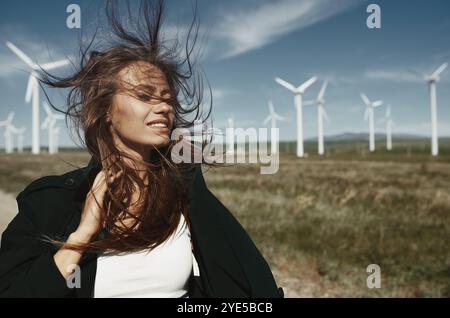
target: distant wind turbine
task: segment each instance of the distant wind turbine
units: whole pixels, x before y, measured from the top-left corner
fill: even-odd
[[[12,133],[11,128],[13,127],[12,125],[12,121],[14,117],[14,112],[10,112],[8,115],[6,120],[0,122],[0,127],[5,127],[4,135],[5,145],[5,152],[9,154],[13,152],[13,146]]]
[[[286,88],[295,94],[294,100],[297,113],[297,157],[304,157],[303,136],[302,110],[302,96],[307,88],[308,88],[317,81],[317,77],[315,76],[300,85],[301,86],[296,87],[290,83],[280,78],[276,77],[275,80],[277,83]]]
[[[232,155],[234,154],[234,117],[233,115],[227,120],[228,122],[228,128],[231,132],[230,134],[226,134],[227,142],[227,154]]]
[[[385,123],[386,129],[386,148],[388,151],[392,150],[392,126],[395,126],[395,122],[392,119],[391,112],[391,108],[389,104],[386,109],[385,117],[380,120],[381,123]]]
[[[424,76],[429,85],[430,98],[431,112],[431,139],[432,149],[431,151],[433,156],[437,156],[439,152],[438,145],[438,132],[437,109],[436,83],[440,80],[440,74],[448,67],[448,63],[444,63],[434,72],[430,75],[426,75]]]
[[[26,129],[26,127],[23,127],[19,129],[12,125],[11,126],[11,132],[17,136],[17,150],[19,153],[23,153],[23,135]],[[11,139],[14,140],[14,138]],[[12,150],[14,150],[13,148]]]
[[[54,127],[56,123],[57,120],[61,120],[64,119],[64,116],[60,114],[55,114],[51,109],[47,102],[43,102],[43,105],[47,116],[42,124],[41,128],[43,129],[47,129],[48,131],[48,144],[49,154],[54,154],[55,152],[54,147],[54,143],[53,139],[54,135]]]
[[[323,156],[324,152],[324,139],[323,118],[325,118],[329,122],[329,118],[326,112],[324,107],[325,103],[324,96],[328,83],[328,81],[325,81],[322,86],[320,90],[316,100],[312,101],[305,101],[304,105],[315,105],[317,106],[318,114],[318,154]]]
[[[285,118],[277,114],[274,109],[273,103],[274,102],[270,101],[268,102],[269,108],[269,114],[263,122],[264,126],[265,125],[270,121],[271,123],[271,127],[274,131],[276,128],[276,121],[278,120],[283,121],[287,120]],[[271,154],[276,154],[278,151],[277,146],[278,144],[278,140],[274,137],[277,137],[275,135],[271,133]]]
[[[6,44],[8,48],[12,51],[26,64],[27,64],[31,71],[31,73],[29,77],[25,100],[28,103],[32,102],[32,154],[40,154],[39,124],[39,91],[38,72],[41,68],[47,71],[53,69],[69,64],[68,60],[63,60],[42,64],[38,64],[36,63],[22,51],[19,49],[12,43],[8,41]]]
[[[381,100],[372,102],[369,99],[364,93],[361,93],[360,95],[366,107],[364,118],[366,121],[369,120],[369,136],[370,140],[369,147],[370,152],[372,152],[375,150],[375,146],[374,125],[374,108],[381,106],[383,103]]]

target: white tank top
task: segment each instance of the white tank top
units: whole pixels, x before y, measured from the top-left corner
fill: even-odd
[[[188,281],[193,270],[195,275],[199,275],[198,266],[192,251],[190,233],[183,215],[181,214],[180,222],[175,233],[166,241],[151,251],[144,251],[115,255],[99,255],[97,262],[97,272],[95,281],[94,298],[127,297],[137,297],[146,298],[150,297],[161,298],[173,298],[188,297]]]

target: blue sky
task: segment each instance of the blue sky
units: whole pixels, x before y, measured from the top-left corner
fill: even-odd
[[[224,127],[228,116],[234,115],[236,127],[263,127],[262,122],[268,113],[267,102],[273,100],[277,113],[292,119],[279,127],[281,140],[294,140],[296,135],[293,95],[274,81],[276,75],[297,86],[315,74],[321,79],[307,91],[304,98],[311,99],[316,96],[324,79],[331,81],[326,94],[326,108],[331,121],[325,124],[325,136],[346,132],[366,132],[369,125],[363,120],[364,108],[358,93],[364,92],[372,99],[381,99],[392,106],[392,115],[395,122],[394,133],[412,133],[428,136],[430,116],[428,91],[426,83],[412,72],[429,73],[445,62],[450,62],[450,2],[446,0],[384,0],[374,1],[352,0],[226,0],[198,0],[201,33],[209,35],[202,44],[204,51],[200,63],[213,89],[215,126]],[[16,114],[14,122],[16,127],[28,126],[24,145],[30,145],[31,106],[25,103],[24,98],[27,81],[26,67],[5,45],[5,40],[10,40],[39,63],[54,60],[76,54],[78,30],[66,28],[66,8],[71,2],[80,5],[82,17],[82,32],[88,34],[98,20],[97,11],[99,1],[24,0],[6,1],[0,2],[0,121],[13,109]],[[450,136],[450,73],[447,68],[437,86],[439,136]],[[183,33],[191,21],[192,15],[191,1],[174,1],[167,2],[167,17],[165,21],[169,35],[176,28]],[[366,25],[367,14],[366,7],[371,3],[380,4],[382,27],[376,30],[368,29]],[[316,136],[316,107],[304,107],[304,131],[306,139]],[[72,145],[69,135],[62,129],[60,145]],[[50,92],[54,102],[61,105],[63,92]],[[376,119],[383,117],[386,108],[380,107],[375,110]],[[46,133],[42,131],[40,144],[47,145]],[[382,133],[384,126],[378,123],[376,132]],[[41,123],[46,116],[41,108]],[[60,69],[61,75],[69,69]]]

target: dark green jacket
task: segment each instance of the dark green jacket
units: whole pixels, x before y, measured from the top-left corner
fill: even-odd
[[[56,248],[40,239],[44,234],[64,240],[76,229],[80,221],[83,203],[92,182],[102,167],[91,160],[87,166],[59,176],[47,176],[36,180],[24,189],[17,197],[19,212],[3,233],[0,250],[0,297],[92,297],[96,275],[97,253],[85,253],[79,263],[81,271],[81,288],[71,289],[67,287],[66,281],[59,271],[53,259]],[[189,297],[283,297],[282,289],[278,288],[268,265],[244,229],[232,215],[208,189],[205,183],[200,165],[196,165],[195,170],[187,175],[189,210],[192,227],[191,237],[201,276],[191,276],[189,283]]]

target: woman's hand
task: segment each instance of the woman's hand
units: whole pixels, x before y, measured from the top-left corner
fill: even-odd
[[[116,175],[112,176],[107,170],[101,170],[97,175],[91,188],[86,197],[80,223],[76,231],[71,235],[77,238],[78,241],[88,243],[101,229],[101,224],[100,209],[103,209],[103,201],[107,188],[106,178],[108,177],[112,184],[120,175],[123,171],[119,171]]]

